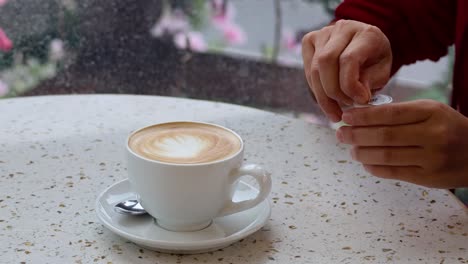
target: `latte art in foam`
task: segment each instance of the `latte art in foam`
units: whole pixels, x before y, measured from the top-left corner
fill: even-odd
[[[177,122],[175,123],[168,123],[149,127],[137,132],[129,138],[129,147],[136,153],[146,158],[158,161],[181,164],[191,164],[211,162],[223,159],[235,154],[241,149],[241,142],[238,137],[229,131],[219,127],[207,124],[186,122]]]

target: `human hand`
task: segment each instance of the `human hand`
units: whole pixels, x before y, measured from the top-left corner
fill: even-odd
[[[311,32],[305,35],[302,41],[302,53],[307,81],[318,103],[328,118],[335,122],[341,121],[342,112],[340,104],[351,105],[355,102],[359,104],[366,104],[370,98],[372,90],[380,89],[388,82],[392,63],[392,55],[389,41],[383,32],[377,27],[351,20],[339,20],[335,24],[325,27],[320,30]]]
[[[429,187],[444,188],[468,187],[468,119],[447,105],[431,100],[418,100],[410,102],[389,104],[380,106],[351,109],[343,113],[343,121],[350,125],[339,128],[336,135],[340,142],[353,145],[351,152],[353,159],[362,163],[368,172],[378,177],[401,180]]]

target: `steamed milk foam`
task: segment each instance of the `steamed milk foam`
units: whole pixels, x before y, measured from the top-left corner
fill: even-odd
[[[241,142],[239,138],[231,132],[220,127],[207,124],[186,122],[175,122],[151,126],[137,132],[130,137],[129,142],[129,147],[137,154],[152,160],[170,163],[183,164],[193,164],[211,162],[221,160],[233,155],[239,151],[241,147]]]

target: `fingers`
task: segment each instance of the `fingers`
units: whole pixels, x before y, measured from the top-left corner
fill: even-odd
[[[371,174],[378,177],[388,179],[392,179],[404,181],[416,184],[420,184],[425,182],[425,176],[424,171],[422,168],[414,166],[391,166],[369,165],[364,165],[365,170]]]
[[[369,55],[363,46],[367,46],[364,39],[358,38],[352,41],[346,48],[340,56],[339,61],[340,65],[340,69],[339,76],[340,86],[344,93],[352,98],[356,102],[360,104],[366,104],[370,100],[371,94],[370,90],[362,83],[360,79],[361,65],[362,61]]]
[[[420,147],[354,147],[351,151],[351,155],[353,159],[365,165],[375,165],[398,166],[412,166],[423,167],[426,162],[427,162],[424,158],[424,149]]]
[[[303,39],[302,42],[302,53],[304,70],[306,79],[310,88],[312,88],[312,83],[310,78],[311,66],[315,51],[313,40],[312,41],[313,32],[309,32],[311,33],[306,34]]]
[[[363,104],[367,103],[371,96],[371,89],[379,88],[385,84],[388,79],[391,63],[391,52],[388,40],[382,32],[377,28],[360,22],[348,20],[340,20],[331,26],[325,27],[321,30],[308,33],[303,39],[302,48],[305,74],[310,87],[322,109],[329,118],[336,122],[341,120],[341,103],[351,105],[355,102]]]
[[[338,103],[326,95],[321,84],[319,75],[317,70],[312,69],[311,74],[312,85],[312,89],[319,104],[322,110],[327,116],[331,120],[334,122],[339,122],[341,119],[342,111]]]
[[[339,75],[341,88],[345,94],[351,97],[356,102],[360,104],[366,104],[372,95],[370,90],[380,88],[388,81],[392,59],[390,45],[388,40],[384,34],[377,27],[366,25],[361,27],[359,31],[354,35],[353,39],[341,54],[339,59],[340,63],[340,70]]]
[[[410,124],[422,122],[430,118],[432,114],[430,107],[424,107],[424,101],[419,100],[416,101],[400,103],[396,103],[372,107],[350,109],[344,113],[342,117],[344,122],[353,126],[367,126],[390,125],[395,125]]]
[[[336,133],[336,136],[341,143],[349,144],[357,146],[424,146],[427,142],[428,138],[420,135],[425,135],[423,126],[413,125],[400,125],[398,126],[382,126],[360,127],[343,126],[338,129]]]
[[[317,57],[317,61],[320,71],[319,70],[320,79],[326,95],[336,101],[351,105],[353,104],[353,100],[341,90],[339,79],[339,62],[338,58],[345,48],[351,42],[354,32],[349,30],[341,30],[340,23],[339,23],[332,32],[330,38],[326,44],[321,50]]]
[[[329,31],[330,32],[330,27],[321,30],[321,35],[317,32],[313,32],[306,35],[303,40],[303,54],[305,74],[309,85],[314,93],[315,97],[321,108],[330,120],[337,122],[341,120],[342,111],[337,102],[328,96],[324,91],[320,77],[320,72],[316,57],[315,56],[316,52],[320,51],[325,44],[327,43],[329,35],[323,33]]]
[[[370,90],[372,93],[381,89],[386,85],[390,78],[390,74],[392,62],[390,57],[387,61],[382,61],[367,68],[362,69],[360,79],[364,86],[366,86],[366,90]]]

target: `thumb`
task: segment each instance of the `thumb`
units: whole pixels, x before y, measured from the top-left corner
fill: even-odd
[[[362,69],[359,80],[365,88],[365,90],[372,92],[372,91],[381,89],[386,85],[390,78],[390,68],[391,63],[384,62],[380,62],[371,66],[367,68]]]

